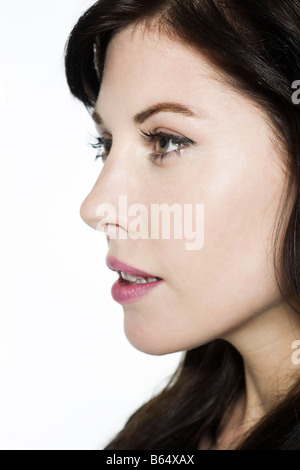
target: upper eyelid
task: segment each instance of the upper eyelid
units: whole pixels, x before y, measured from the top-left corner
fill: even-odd
[[[112,137],[112,135],[103,124],[101,125],[96,125],[95,129],[97,136],[98,137],[102,138],[107,137],[107,136]]]
[[[154,136],[158,136],[162,135],[174,138],[182,138],[190,141],[194,143],[192,140],[182,135],[178,134],[174,134],[171,132],[158,131],[159,128],[156,128],[152,131],[154,132],[148,131],[148,134],[152,134]],[[103,133],[99,133],[97,137],[98,138],[106,139],[108,140],[113,138],[112,134],[106,131],[103,131]],[[145,133],[141,128],[140,131],[142,134],[146,134]]]
[[[143,139],[150,142],[156,137],[165,137],[169,139],[174,141],[175,143],[180,144],[195,145],[196,143],[192,140],[184,136],[161,131],[159,133],[155,128],[154,132],[148,131],[148,134],[141,130]]]
[[[96,145],[101,144],[108,141],[112,141],[113,140],[105,137],[97,136],[95,137],[94,137],[96,141],[96,143],[91,143],[92,146],[98,146]]]
[[[112,139],[112,135],[109,133],[105,131],[105,132],[101,133],[100,132],[97,136],[97,138],[105,139],[107,140]]]
[[[179,145],[182,144],[191,145],[195,145],[194,141],[184,136],[177,134],[173,134],[168,132],[158,131],[157,127],[153,132],[149,131],[148,130],[148,134],[141,129],[140,130],[141,134],[140,135],[143,139],[150,143],[157,137],[165,137],[169,139],[175,141],[173,142]],[[106,132],[102,133],[104,134],[96,136],[97,144],[94,146],[102,145],[108,142],[112,144],[113,140],[111,134],[108,138]]]

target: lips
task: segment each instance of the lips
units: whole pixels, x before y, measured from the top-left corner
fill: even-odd
[[[118,272],[120,275],[119,279],[112,285],[111,293],[114,300],[123,305],[130,304],[137,301],[143,297],[150,294],[155,288],[164,283],[162,279],[152,274],[124,263],[111,256],[107,256],[106,261],[107,266],[112,270]],[[142,283],[137,280],[132,282],[123,279],[124,273],[126,278],[130,276],[137,278],[146,278],[147,282]]]
[[[162,279],[155,275],[142,270],[131,266],[124,263],[111,256],[107,256],[106,261],[107,267],[113,271],[122,272],[132,275],[132,276],[150,278],[155,278]]]

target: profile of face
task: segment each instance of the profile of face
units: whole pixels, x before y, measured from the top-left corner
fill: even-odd
[[[114,36],[108,47],[102,84],[95,110],[104,122],[97,125],[99,134],[113,142],[96,184],[81,206],[81,216],[86,223],[95,229],[100,220],[96,210],[99,205],[108,203],[118,207],[120,194],[127,196],[128,204],[141,203],[150,210],[152,204],[204,205],[204,246],[198,250],[186,250],[186,239],[132,239],[108,239],[109,255],[164,280],[158,286],[133,302],[123,305],[125,334],[134,347],[149,354],[159,355],[192,349],[216,338],[226,338],[231,332],[248,324],[256,317],[281,306],[283,300],[276,284],[273,263],[273,236],[276,225],[285,176],[281,159],[280,147],[264,112],[253,102],[231,87],[207,58],[197,50],[140,25],[136,27],[128,27]],[[151,142],[145,140],[143,132],[170,134],[184,139],[185,144],[179,145],[177,140],[158,138]],[[165,151],[163,159],[153,159],[150,154],[161,148]],[[147,113],[138,121],[133,117],[154,106],[157,112]],[[159,104],[174,103],[190,110],[190,112]]]

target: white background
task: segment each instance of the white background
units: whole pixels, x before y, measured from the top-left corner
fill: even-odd
[[[158,357],[150,356],[135,350],[126,340],[123,330],[123,309],[111,297],[110,290],[117,277],[106,267],[107,243],[104,234],[93,231],[79,217],[80,204],[91,189],[101,168],[101,163],[94,163],[95,151],[87,145],[95,131],[91,119],[83,106],[71,97],[64,76],[63,55],[66,39],[77,19],[94,2],[86,0],[53,0],[49,2],[34,0],[0,0],[0,54],[1,62],[0,85],[0,174],[1,254],[0,395],[0,449],[53,450],[102,449],[120,428],[133,411],[161,388],[176,368],[181,354]]]

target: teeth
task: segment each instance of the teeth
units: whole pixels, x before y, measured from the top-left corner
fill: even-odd
[[[121,271],[121,275],[123,279],[128,281],[131,282],[136,282],[138,280],[144,280],[144,278],[132,276],[132,275],[122,272]]]
[[[141,284],[143,284],[151,282],[155,282],[159,279],[155,278],[148,278],[138,277],[122,272],[121,271],[121,276],[123,279],[132,283]]]

